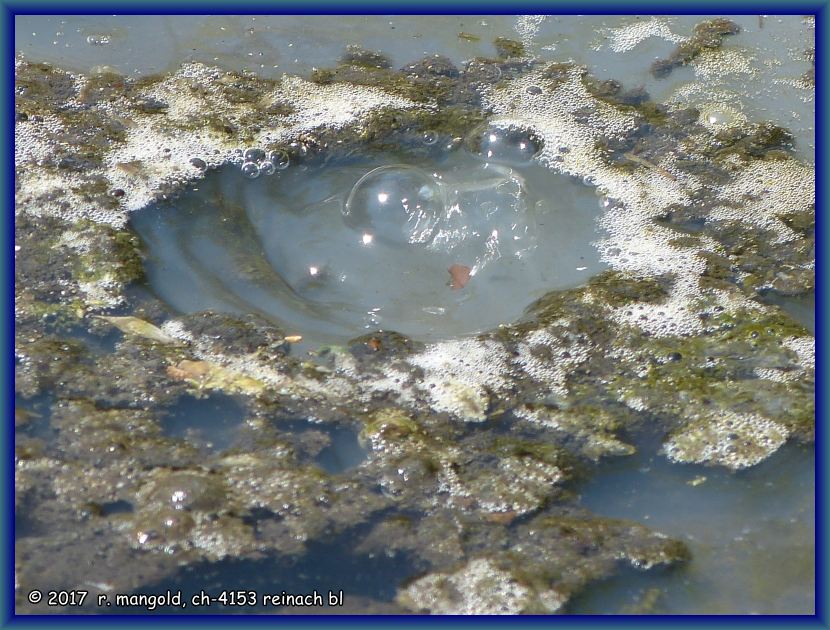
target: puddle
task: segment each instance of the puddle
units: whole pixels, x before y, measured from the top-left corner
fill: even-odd
[[[293,434],[297,439],[299,449],[307,455],[313,458],[313,462],[326,472],[333,475],[343,473],[356,467],[368,458],[368,451],[359,444],[357,431],[347,426],[340,426],[316,424],[303,420],[287,421],[279,421],[276,426]]]
[[[640,454],[607,464],[582,490],[581,503],[598,514],[636,520],[669,536],[685,540],[693,557],[687,565],[662,573],[629,570],[589,590],[570,604],[568,612],[579,614],[648,613],[667,614],[801,614],[815,610],[815,567],[814,446],[789,445],[756,467],[735,473],[699,466],[671,464],[651,448],[642,449]]]
[[[239,313],[257,312],[312,345],[343,342],[369,331],[392,330],[426,341],[479,332],[517,319],[529,303],[550,290],[580,285],[604,267],[592,243],[599,235],[595,222],[607,200],[598,199],[593,188],[543,169],[530,160],[537,147],[523,133],[490,127],[479,130],[463,147],[430,160],[394,155],[353,157],[318,167],[295,166],[250,180],[246,175],[276,170],[263,153],[248,149],[244,165],[213,173],[180,200],[136,213],[132,222],[147,246],[146,273],[150,286],[167,304],[184,313],[209,309]],[[284,166],[284,156],[277,156],[276,163]]]
[[[159,608],[157,612],[173,614],[198,614],[283,613],[292,611],[277,605],[262,606],[263,595],[320,593],[324,599],[324,608],[294,608],[293,612],[308,614],[343,614],[366,613],[366,606],[380,609],[372,612],[402,613],[401,609],[392,603],[398,583],[410,574],[417,562],[406,554],[367,556],[353,551],[350,546],[356,533],[352,532],[331,537],[327,543],[316,542],[308,544],[308,552],[299,561],[286,557],[268,557],[261,560],[227,560],[184,567],[168,580],[140,589],[139,593],[154,594],[180,590],[187,599],[203,590],[210,593],[238,591],[244,585],[245,592],[253,590],[257,592],[259,605],[255,607],[226,605],[216,602],[202,608],[195,608],[188,603],[187,608]],[[343,590],[343,606],[328,607],[328,590],[338,594]],[[257,522],[257,529],[265,531],[272,521],[265,519]],[[367,530],[366,525],[358,530]]]
[[[327,472],[331,474],[337,474],[355,467],[365,460],[369,453],[359,445],[356,433],[350,429],[338,427],[332,427],[328,431],[332,441],[330,446],[322,450],[316,459],[317,464]]]
[[[162,430],[170,437],[185,439],[190,443],[205,451],[220,451],[226,449],[236,438],[245,416],[245,409],[230,396],[214,394],[206,398],[196,398],[192,396],[183,396],[174,407],[167,411],[162,421]]]
[[[132,503],[122,500],[112,502],[103,504],[99,506],[98,515],[104,517],[110,516],[116,514],[121,514],[132,513],[134,510]]]

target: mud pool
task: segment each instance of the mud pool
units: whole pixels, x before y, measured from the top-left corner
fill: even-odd
[[[171,590],[346,591],[342,613],[395,614],[736,614],[813,613],[815,606],[815,316],[814,21],[808,16],[338,16],[18,16],[15,23],[15,591],[17,612],[140,613],[95,605],[98,596]],[[89,590],[81,608],[47,609],[26,600],[32,588]],[[304,613],[310,610],[258,605],[159,610],[170,613]]]

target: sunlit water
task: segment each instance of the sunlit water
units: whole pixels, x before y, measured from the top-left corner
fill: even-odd
[[[139,212],[134,220],[149,244],[148,275],[156,293],[183,313],[210,307],[235,312],[258,311],[319,341],[342,338],[394,321],[395,327],[426,339],[472,332],[515,317],[538,291],[581,283],[597,271],[594,219],[599,211],[593,191],[530,168],[509,165],[527,185],[519,232],[491,217],[464,215],[479,236],[434,249],[446,215],[428,215],[424,221],[377,223],[372,211],[351,215],[346,206],[353,186],[376,169],[406,165],[402,172],[428,185],[420,206],[429,209],[433,193],[444,199],[447,184],[433,175],[436,171],[471,196],[491,195],[499,205],[498,179],[509,188],[511,177],[499,168],[493,177],[479,158],[459,152],[431,165],[404,157],[375,156],[315,173],[318,184],[308,185],[309,172],[291,168],[249,180],[237,165],[212,175],[176,203]],[[651,20],[652,16],[437,16],[187,16],[20,16],[15,19],[15,49],[33,61],[47,61],[80,73],[107,66],[128,75],[170,71],[190,59],[276,78],[284,73],[306,75],[315,67],[331,66],[349,43],[388,53],[397,68],[426,54],[444,54],[459,65],[466,59],[493,54],[492,41],[497,35],[522,39],[532,54],[544,59],[577,61],[597,76],[645,87],[655,101],[698,106],[703,122],[715,126],[734,117],[777,123],[793,131],[799,158],[814,159],[814,100],[797,82],[811,66],[804,52],[814,44],[811,24],[800,16],[731,16],[743,29],[724,44],[737,63],[725,69],[679,68],[667,79],[655,79],[648,70],[653,59],[668,56],[675,44],[662,37],[646,37],[627,48],[618,28]],[[593,589],[569,605],[569,612],[748,613],[809,613],[814,607],[814,448],[790,445],[758,467],[734,474],[715,469],[671,464],[654,452],[656,445],[642,444],[638,455],[602,465],[598,475],[580,490],[583,503],[598,514],[635,519],[689,543],[694,560],[668,573],[625,573]],[[301,568],[230,561],[193,569],[199,582],[235,588],[254,573],[271,578],[287,575],[304,586],[338,585],[348,576],[365,596],[389,601],[407,563],[342,565],[331,546],[321,546]],[[184,404],[167,419],[170,435],[199,433],[206,449],[223,449],[233,442],[233,430],[242,420],[232,403],[209,408],[207,425],[198,422],[208,408]],[[559,239],[561,248],[535,248],[532,264],[516,255],[522,245],[503,239],[506,255],[487,258],[486,231]],[[348,469],[362,458],[353,435],[335,435],[317,463],[331,473]],[[803,324],[815,329],[814,298],[784,298],[778,302]],[[669,16],[664,23],[673,37],[687,36],[700,16]],[[462,289],[452,290],[447,270],[453,263],[479,269]],[[221,237],[231,214],[236,218],[234,238]],[[347,271],[367,280],[356,284],[338,279]],[[375,171],[367,186],[396,172]],[[47,418],[25,430],[48,432]],[[474,307],[486,296],[495,296],[488,310]],[[217,243],[240,246],[241,259]],[[312,314],[303,326],[295,316],[308,308]],[[343,318],[328,317],[339,302]],[[380,286],[387,302],[374,302]]]
[[[426,341],[482,331],[519,318],[527,305],[548,291],[580,285],[603,267],[591,243],[600,236],[595,222],[603,206],[612,203],[576,179],[553,175],[530,161],[536,149],[529,138],[488,127],[473,134],[472,149],[456,148],[429,160],[393,154],[356,157],[321,166],[292,166],[251,180],[245,170],[272,164],[265,159],[213,173],[180,199],[135,213],[133,224],[145,242],[148,281],[161,298],[183,313],[209,309],[228,312],[257,312],[310,344],[341,343],[372,330],[392,330]]]

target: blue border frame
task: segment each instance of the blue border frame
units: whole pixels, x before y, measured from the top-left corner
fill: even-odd
[[[829,0],[791,2],[734,2],[722,4],[708,0],[670,4],[657,0],[628,3],[621,0],[542,2],[520,2],[507,6],[498,0],[476,2],[472,0],[404,2],[325,2],[316,0],[283,2],[249,0],[232,5],[215,1],[196,4],[159,2],[109,4],[102,2],[25,2],[0,0],[0,38],[6,63],[0,77],[4,99],[2,105],[3,123],[0,138],[3,147],[2,188],[6,210],[2,215],[2,240],[6,245],[0,270],[0,284],[5,290],[6,306],[2,312],[3,347],[4,427],[0,437],[5,477],[0,555],[2,582],[0,589],[0,625],[61,625],[122,623],[127,624],[191,623],[206,624],[271,623],[286,627],[297,625],[307,628],[337,624],[369,624],[471,623],[480,624],[525,623],[584,627],[596,624],[646,624],[709,625],[714,622],[757,626],[828,626],[826,605],[827,546],[823,536],[826,524],[827,497],[826,474],[827,433],[820,420],[825,419],[825,359],[828,347],[822,324],[826,309],[827,292],[825,271],[828,222],[824,214],[827,208],[825,148],[829,137],[824,118],[828,73],[825,62]],[[816,612],[814,616],[775,616],[687,615],[613,617],[599,616],[557,616],[510,618],[438,618],[383,616],[325,617],[233,616],[229,615],[172,617],[168,615],[129,617],[114,615],[86,616],[14,616],[14,488],[14,390],[13,321],[14,291],[12,273],[14,266],[14,167],[13,160],[14,114],[13,102],[14,19],[15,15],[80,14],[111,14],[114,8],[121,15],[156,14],[495,14],[549,13],[564,14],[753,14],[793,14],[816,15],[816,173],[816,239],[816,311],[818,323],[816,331],[816,445],[819,455],[816,459]]]
[[[826,409],[827,380],[825,370],[828,345],[823,324],[827,311],[827,253],[824,247],[828,241],[828,222],[826,214],[828,207],[826,176],[828,171],[826,157],[828,142],[828,129],[825,116],[827,103],[828,77],[828,66],[826,62],[828,30],[830,26],[828,19],[828,4],[823,4],[820,10],[816,12],[816,115],[815,119],[816,145],[816,311],[817,318],[816,335],[816,441],[817,451],[815,475],[816,512],[816,617],[823,625],[827,625],[826,591],[828,563],[826,533],[828,500],[827,487],[827,465],[825,458],[828,452],[827,431],[822,422],[827,418]]]
[[[719,3],[713,0],[700,0],[696,2],[680,2],[670,5],[660,0],[640,0],[634,3],[623,0],[555,0],[536,2],[519,1],[508,4],[500,0],[456,0],[449,2],[434,0],[385,2],[381,0],[359,2],[310,0],[248,0],[233,4],[217,0],[190,4],[181,0],[177,3],[169,3],[162,0],[151,0],[147,2],[120,3],[116,6],[118,15],[145,15],[150,14],[189,15],[221,14],[244,15],[248,14],[359,15],[410,14],[414,15],[469,14],[517,15],[521,14],[626,15],[645,14],[668,15],[700,15],[711,13],[738,15],[777,14],[804,15],[821,13],[827,3],[816,0],[803,0],[787,3],[770,1],[756,2],[735,0],[727,3]],[[23,1],[1,2],[8,15],[53,15],[112,14],[113,6],[102,1],[69,2]]]

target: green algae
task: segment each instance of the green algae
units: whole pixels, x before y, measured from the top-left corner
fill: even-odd
[[[725,37],[739,33],[741,28],[732,21],[722,18],[718,18],[699,23],[694,27],[692,37],[679,45],[668,58],[655,61],[651,67],[652,74],[657,78],[665,78],[676,68],[687,64],[706,50],[721,48]]]
[[[15,78],[15,108],[18,113],[26,114],[27,118],[45,113],[50,113],[75,95],[77,89],[72,75],[55,68],[51,65],[46,63],[23,63],[16,69]]]
[[[792,134],[779,126],[768,123],[761,123],[748,130],[733,128],[720,132],[715,136],[716,150],[713,157],[720,158],[735,155],[743,159],[757,158],[766,159],[787,159],[791,156],[794,142]]]
[[[761,387],[757,374],[758,369],[780,370],[784,373],[798,369],[799,359],[795,352],[782,345],[782,338],[812,338],[805,329],[783,313],[758,316],[750,311],[737,314],[721,314],[709,323],[714,332],[701,338],[650,340],[642,352],[651,357],[650,368],[640,379],[619,379],[615,386],[623,397],[634,397],[647,401],[651,407],[678,418],[686,415],[689,407],[699,414],[731,412],[774,419],[793,435],[805,440],[812,440],[815,417],[812,377],[789,380],[764,380]],[[782,400],[788,401],[785,406],[780,405]]]
[[[503,37],[498,37],[494,40],[494,44],[497,54],[500,59],[516,58],[525,57],[525,48],[522,42]]]
[[[480,41],[480,36],[464,31],[460,31],[457,36],[460,39],[467,41],[473,42]]]
[[[634,113],[640,116],[646,124],[657,126],[665,125],[669,119],[669,113],[668,108],[650,100],[648,93],[641,87],[634,88],[626,90],[621,83],[615,80],[600,80],[587,73],[582,73],[581,77],[582,83],[588,92],[597,99],[608,104],[625,113]]]
[[[420,103],[436,102],[448,104],[458,81],[450,75],[458,74],[450,64],[446,69],[439,69],[434,60],[426,58],[419,64],[412,64],[405,73],[397,72],[391,69],[391,62],[384,56],[352,46],[340,60],[339,65],[334,68],[313,69],[310,78],[313,82],[323,85],[328,85],[341,82],[381,88],[389,92]]]
[[[79,256],[73,277],[79,282],[97,283],[104,279],[124,285],[141,280],[144,274],[139,239],[135,234],[129,231],[123,231],[100,225],[87,221],[81,221],[76,224],[72,237],[83,241],[87,252]]]
[[[671,278],[636,277],[626,273],[609,271],[600,274],[592,278],[588,284],[588,291],[605,303],[612,307],[618,307],[636,301],[650,303],[660,302],[668,296],[668,288],[671,284]]]
[[[83,103],[88,104],[95,104],[112,101],[120,97],[123,93],[126,86],[125,78],[116,72],[106,70],[92,75],[91,75],[78,93],[78,100]]]
[[[405,440],[412,440],[423,441],[426,435],[422,427],[413,418],[397,409],[379,409],[372,415],[361,431],[360,439],[367,443],[374,441],[381,441],[399,444]]]

